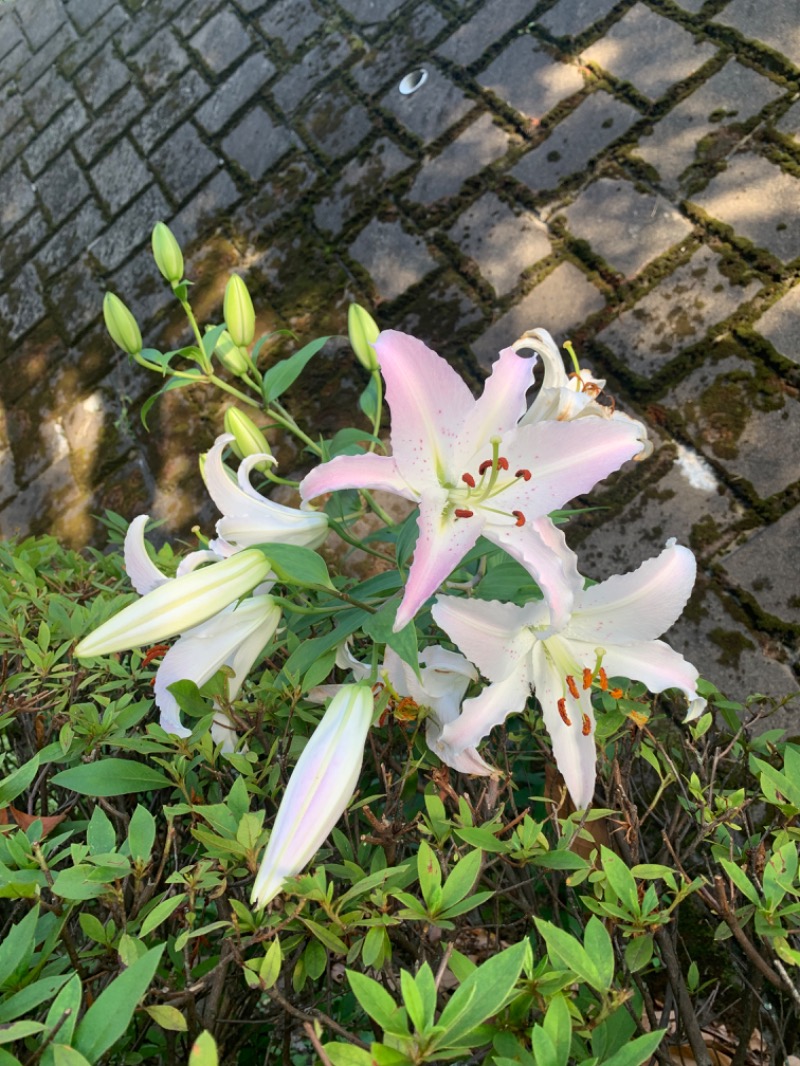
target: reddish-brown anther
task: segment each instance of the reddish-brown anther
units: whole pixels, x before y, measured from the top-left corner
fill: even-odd
[[[583,667],[583,686],[584,690],[591,688],[593,680],[593,673],[591,669],[587,667]]]
[[[606,692],[608,689],[608,678],[605,669],[602,667],[600,667],[598,676],[601,690]]]
[[[522,468],[515,472],[515,477],[519,478],[523,478],[527,483],[531,478],[531,473],[528,469]]]
[[[472,510],[458,508],[454,510],[455,517],[460,518],[469,518],[473,517],[474,513]]]
[[[579,699],[580,695],[577,685],[573,676],[567,674],[566,679],[567,686],[571,694],[576,700]]]
[[[588,715],[584,713],[582,716],[582,736],[589,736],[591,732],[591,723],[590,719]]]
[[[516,519],[515,526],[519,527],[524,525],[526,520],[523,512],[517,510],[513,510],[512,514]]]
[[[558,712],[565,725],[571,726],[571,720],[568,715],[566,708],[566,699],[562,697],[557,701]]]
[[[466,472],[461,475],[461,480],[471,488],[475,488],[476,483],[474,477],[470,473]]]
[[[498,469],[502,469],[506,471],[509,469],[509,464],[507,459],[501,456],[497,460],[497,465]]]
[[[493,460],[489,459],[484,461],[480,464],[478,469],[479,475],[483,475],[487,470],[492,468]]]

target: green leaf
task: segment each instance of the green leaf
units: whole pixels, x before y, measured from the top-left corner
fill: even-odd
[[[88,1059],[75,1049],[65,1044],[58,1043],[52,1046],[53,1056],[53,1066],[92,1066]]]
[[[426,1028],[426,1014],[421,995],[413,976],[408,970],[401,970],[400,974],[402,998],[410,1020],[418,1033],[424,1033]]]
[[[559,1062],[554,1044],[548,1033],[540,1025],[536,1024],[533,1028],[531,1035],[532,1041],[532,1048],[536,1064],[536,1066],[559,1066]]]
[[[279,362],[273,366],[263,375],[262,390],[264,400],[267,405],[281,396],[283,392],[291,386],[299,376],[309,361],[325,344],[330,337],[325,336],[312,341],[288,358]]]
[[[636,882],[631,872],[623,860],[607,847],[601,845],[601,865],[610,885],[622,904],[633,917],[638,917],[641,913]]]
[[[348,951],[348,947],[331,929],[305,917],[301,917],[301,921],[324,946],[335,953],[343,955],[347,955]]]
[[[14,924],[0,944],[0,985],[4,985],[17,971],[26,972],[34,950],[36,928],[39,916],[39,907],[37,903],[18,923]]]
[[[218,1066],[218,1055],[216,1043],[212,1035],[207,1031],[203,1031],[194,1042],[191,1049],[189,1057],[189,1066]]]
[[[43,978],[29,985],[0,1002],[0,1023],[4,1023],[14,1020],[22,1015],[27,1013],[54,996],[67,980],[67,975]]]
[[[463,900],[471,892],[480,872],[482,854],[479,849],[471,852],[457,862],[442,888],[441,903],[442,910],[447,910]]]
[[[24,763],[14,771],[0,780],[0,808],[7,806],[13,800],[28,788],[38,771],[40,758],[38,753]]]
[[[170,377],[164,385],[144,402],[140,415],[143,426],[147,429],[147,417],[151,408],[160,397],[167,392],[186,387],[206,379],[205,374],[198,369],[189,369],[181,372],[185,376],[179,377]]]
[[[139,1001],[145,994],[154,976],[164,950],[164,944],[150,950],[112,981],[89,1008],[77,1028],[75,1034],[75,1047],[93,1063],[100,1058],[127,1030]]]
[[[557,1066],[567,1066],[569,1058],[572,1036],[572,1023],[567,1003],[562,995],[556,995],[549,1004],[543,1023],[543,1028],[551,1040],[555,1053],[555,1059]]]
[[[627,1043],[608,1058],[601,1060],[603,1066],[641,1066],[650,1059],[660,1044],[666,1031],[662,1029],[645,1034]]]
[[[91,856],[113,852],[116,846],[116,833],[113,825],[105,812],[99,806],[95,806],[88,825],[86,838]]]
[[[587,953],[596,967],[602,983],[601,991],[609,989],[612,984],[614,976],[614,955],[612,942],[610,936],[601,920],[593,915],[587,923],[584,935],[584,945]]]
[[[393,628],[400,600],[393,598],[384,602],[377,612],[369,616],[362,624],[362,631],[377,643],[389,645],[419,676],[417,628],[412,621],[396,634]]]
[[[46,1018],[45,1025],[49,1034],[60,1021],[57,1038],[60,1044],[71,1043],[74,1030],[77,1023],[82,997],[82,987],[80,977],[74,973],[58,994],[51,1005]],[[42,1066],[54,1066],[54,1049],[51,1044],[44,1052],[41,1062]]]
[[[130,820],[128,834],[128,840],[131,857],[135,860],[146,862],[150,857],[155,842],[156,828],[155,819],[149,811],[141,805],[137,805]]]
[[[538,918],[534,921],[547,946],[547,951],[552,963],[557,966],[564,966],[597,991],[605,991],[607,987],[594,963],[582,945],[575,938],[565,931],[546,921]]]
[[[155,1005],[146,1007],[145,1008],[146,1013],[163,1029],[170,1031],[181,1032],[187,1032],[187,1023],[185,1018],[177,1008],[167,1005]]]
[[[646,934],[630,940],[626,945],[624,955],[626,964],[632,973],[638,972],[650,963],[653,956],[654,943],[652,935]]]
[[[264,543],[259,546],[270,563],[273,570],[282,583],[302,587],[318,587],[333,588],[326,564],[317,551],[297,545],[278,543]]]
[[[435,902],[440,904],[440,900],[434,900],[441,886],[441,868],[437,858],[427,841],[421,840],[419,845],[417,859],[417,867],[418,877],[424,901],[429,910]]]
[[[280,974],[283,959],[281,946],[279,941],[276,937],[272,942],[266,952],[259,969],[259,977],[265,988],[269,989],[274,986],[277,981]]]
[[[144,764],[121,758],[108,757],[98,761],[73,767],[56,774],[52,779],[52,783],[80,794],[96,797],[110,797],[164,788],[172,787],[172,782],[159,770]]]
[[[5,1025],[0,1025],[0,1044],[10,1043],[23,1038],[44,1031],[44,1026],[42,1023],[25,1020],[21,1020]]]
[[[724,869],[734,884],[750,902],[758,906],[761,902],[760,896],[755,887],[740,867],[726,859],[720,859],[720,864]]]
[[[363,974],[347,970],[346,974],[352,990],[361,1007],[385,1032],[400,1036],[410,1036],[405,1011],[396,1004],[387,991],[377,982]]]
[[[370,1052],[348,1043],[333,1042],[324,1045],[324,1049],[333,1066],[373,1066],[373,1058]]]
[[[520,974],[528,945],[525,940],[492,957],[475,969],[453,994],[441,1014],[437,1025],[444,1031],[433,1040],[437,1047],[450,1046],[462,1040],[467,1034],[501,1009],[512,992]],[[470,1005],[465,1009],[465,1001]]]
[[[374,424],[376,420],[378,411],[378,395],[377,382],[374,376],[373,376],[359,397],[359,407],[368,419]]]

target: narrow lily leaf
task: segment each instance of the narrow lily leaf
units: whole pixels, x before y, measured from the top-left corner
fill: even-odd
[[[142,923],[140,934],[143,938],[151,932],[170,917],[173,912],[185,901],[186,897],[185,893],[181,893],[176,896],[168,899],[163,900],[147,914]]]
[[[110,757],[97,762],[80,765],[60,772],[52,778],[52,783],[60,787],[69,789],[80,794],[98,797],[110,797],[170,787],[173,783],[160,771],[147,765],[130,760]]]
[[[26,970],[34,948],[36,927],[39,916],[39,907],[37,903],[21,920],[11,927],[0,946],[0,986],[8,981],[17,970]]]
[[[312,357],[322,348],[330,337],[326,336],[312,341],[290,357],[277,363],[264,374],[262,385],[262,389],[264,401],[268,404],[277,399],[294,383]]]
[[[74,1041],[76,1049],[92,1062],[96,1062],[126,1031],[139,1001],[145,993],[153,978],[164,950],[165,944],[152,949],[126,969],[107,986],[87,1011],[77,1028]]]

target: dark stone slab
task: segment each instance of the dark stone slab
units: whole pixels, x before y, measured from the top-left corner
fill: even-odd
[[[196,122],[209,133],[217,133],[227,125],[238,110],[254,97],[275,72],[275,67],[269,59],[261,53],[255,53],[240,63],[226,81],[222,83],[197,111],[195,117]]]
[[[159,148],[150,154],[150,163],[176,203],[182,202],[211,173],[219,166],[218,159],[204,144],[195,128],[189,123],[185,123]]]
[[[91,171],[91,179],[105,205],[112,215],[116,214],[146,188],[152,182],[152,174],[129,140],[123,137],[109,152],[94,164]]]
[[[255,107],[246,116],[222,141],[222,151],[228,159],[235,163],[253,180],[258,180],[285,155],[293,145],[293,139],[285,127],[276,124],[266,111],[260,107]]]

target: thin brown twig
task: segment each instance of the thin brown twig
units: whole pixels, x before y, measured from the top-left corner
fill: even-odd
[[[349,1042],[365,1050],[369,1050],[369,1045],[350,1033],[322,1011],[316,1010],[311,1015],[293,1006],[276,988],[265,989],[267,995],[275,1002],[282,1007],[285,1012],[305,1023],[317,1020],[342,1036]]]

